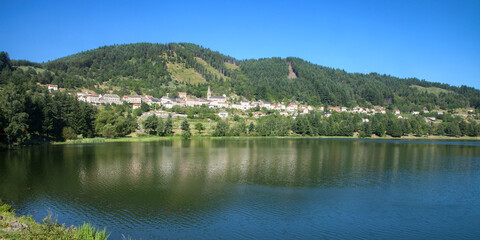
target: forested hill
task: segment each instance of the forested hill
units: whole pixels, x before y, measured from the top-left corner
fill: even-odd
[[[317,106],[323,105],[352,107],[358,105],[362,106],[381,105],[406,111],[425,108],[440,108],[444,109],[480,106],[480,91],[466,86],[458,87],[419,80],[415,78],[401,79],[389,75],[349,73],[342,70],[319,66],[298,58],[273,58],[253,60],[239,60],[191,43],[152,44],[147,43],[107,46],[69,56],[41,64],[24,61],[11,61],[12,68],[7,71],[20,70],[24,72],[18,74],[29,74],[29,79],[45,84],[57,84],[61,87],[78,89],[87,88],[99,93],[112,92],[120,95],[129,94],[147,94],[160,97],[168,92],[187,91],[190,95],[205,96],[209,84],[216,94],[239,95],[251,100],[256,99],[278,102],[297,101]],[[12,80],[2,73],[1,84]]]

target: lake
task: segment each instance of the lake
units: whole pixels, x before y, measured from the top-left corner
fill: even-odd
[[[139,239],[165,238],[172,239],[414,239],[480,239],[480,141],[464,141],[317,139],[301,139],[249,138],[243,139],[217,139],[172,140],[148,142],[37,146],[2,152],[0,158],[0,198],[14,206],[19,214],[32,215],[38,222],[48,215],[69,226],[89,222],[112,233],[109,239],[118,239],[124,236]]]

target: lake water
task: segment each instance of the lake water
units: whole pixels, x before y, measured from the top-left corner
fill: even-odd
[[[480,141],[411,141],[328,139],[215,139],[185,141],[180,140],[139,143],[107,143],[103,144],[38,146],[0,153],[0,198],[14,206],[18,213],[32,215],[38,222],[49,214],[68,226],[90,222],[111,232],[111,239],[130,237],[138,239],[166,238],[171,239],[419,239],[480,239]]]

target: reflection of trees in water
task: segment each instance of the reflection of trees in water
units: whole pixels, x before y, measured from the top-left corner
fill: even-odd
[[[426,173],[425,177],[439,171],[471,172],[474,158],[480,155],[478,146],[423,144],[373,141],[312,139],[224,139],[218,140],[165,141],[142,143],[123,143],[92,145],[74,145],[35,147],[5,152],[0,163],[0,193],[13,195],[12,188],[18,189],[18,194],[28,188],[64,191],[94,191],[140,193],[167,191],[186,196],[218,191],[226,184],[253,184],[273,186],[332,186],[372,184],[383,182],[395,182],[399,174],[407,173],[413,176]]]

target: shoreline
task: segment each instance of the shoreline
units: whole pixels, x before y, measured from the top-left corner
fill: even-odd
[[[14,209],[9,205],[5,203],[0,199],[0,239],[76,239],[80,240],[87,239],[105,240],[109,238],[110,233],[107,233],[106,228],[102,229],[97,228],[89,223],[84,223],[83,225],[66,227],[65,224],[60,224],[50,216],[45,217],[41,223],[34,220],[32,216],[21,216],[16,214]]]
[[[384,137],[371,137],[361,138],[357,136],[297,136],[291,135],[289,136],[223,136],[219,137],[209,136],[195,136],[191,137],[191,140],[202,139],[347,139],[370,140],[465,140],[480,141],[480,137],[465,137],[467,136],[459,137],[437,136],[432,136],[420,137],[412,136],[392,137],[388,136]],[[123,142],[148,142],[163,141],[180,140],[184,140],[179,134],[174,136],[165,137],[161,136],[150,136],[132,137],[110,138],[89,138],[73,140],[69,140],[64,142],[53,142],[50,144],[57,145],[89,144],[100,143]]]

